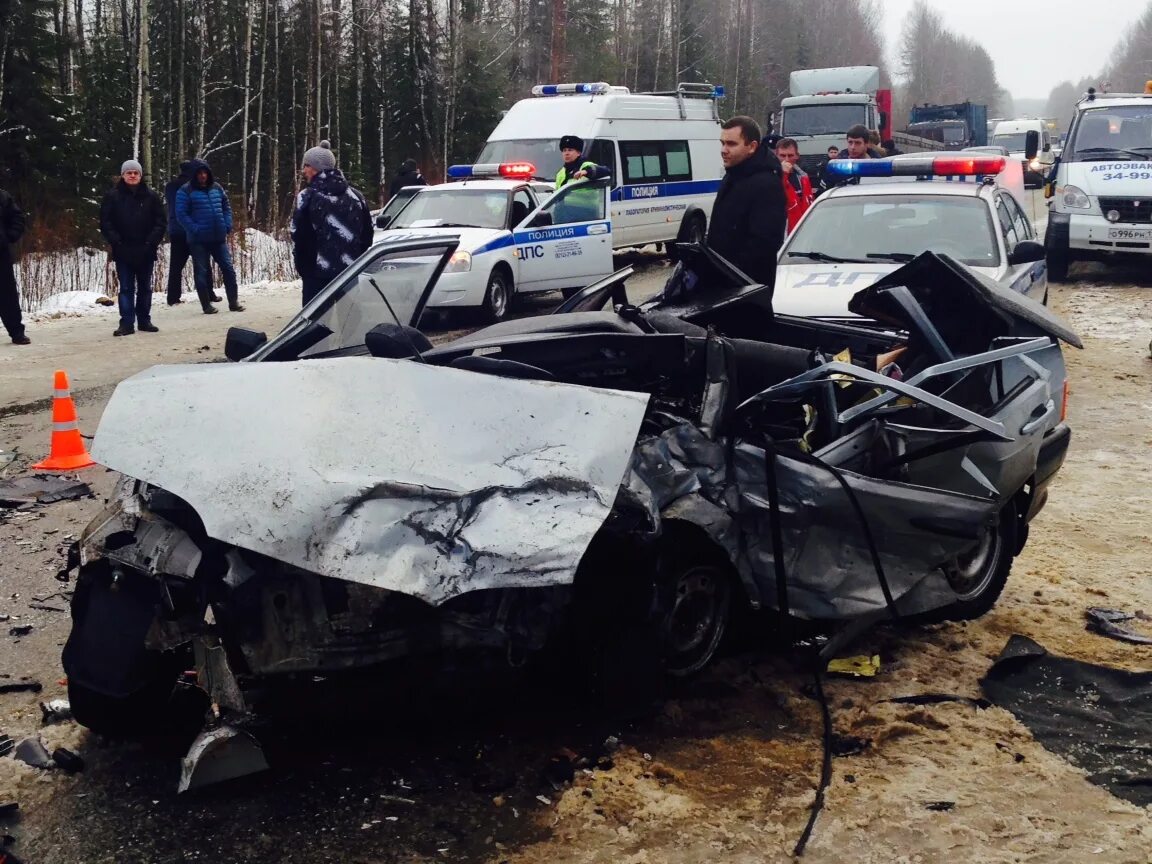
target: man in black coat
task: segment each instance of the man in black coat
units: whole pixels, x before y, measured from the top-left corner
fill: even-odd
[[[737,116],[723,123],[721,134],[721,157],[726,170],[715,199],[707,239],[707,246],[743,271],[756,282],[767,286],[769,298],[774,287],[777,253],[784,239],[786,226],[786,207],[781,168],[778,158],[761,144],[761,134],[758,124],[751,117]]]
[[[164,237],[167,219],[163,201],[144,182],[140,163],[131,158],[122,164],[120,181],[104,196],[100,213],[101,232],[110,245],[118,276],[120,324],[113,336],[125,336],[135,332],[136,327],[145,332],[157,332],[159,328],[151,322],[152,278],[158,248]]]
[[[389,192],[390,198],[395,197],[399,190],[407,186],[424,186],[428,183],[419,170],[416,160],[409,157],[403,164],[400,170],[394,178],[390,186]]]
[[[8,192],[0,189],[0,319],[13,343],[19,345],[28,345],[31,341],[25,334],[14,268],[15,258],[13,247],[23,235],[25,227],[25,218],[23,212]]]

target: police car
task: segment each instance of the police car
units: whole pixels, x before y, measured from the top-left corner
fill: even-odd
[[[420,188],[389,222],[387,230],[377,231],[377,239],[414,233],[421,236],[448,235],[459,237],[459,247],[441,274],[426,308],[445,311],[480,307],[491,322],[505,318],[518,294],[581,288],[610,274],[613,269],[612,225],[609,213],[610,180],[573,183],[554,193],[551,186],[532,180],[538,174],[533,163],[454,165],[446,172],[453,182]]]
[[[776,312],[807,317],[849,320],[853,318],[847,307],[853,294],[926,251],[945,254],[1019,293],[1047,302],[1047,280],[1044,248],[1023,206],[1025,198],[1022,167],[1018,161],[998,155],[952,154],[911,154],[875,160],[832,160],[826,170],[850,184],[835,187],[816,200],[779,252],[773,306]]]

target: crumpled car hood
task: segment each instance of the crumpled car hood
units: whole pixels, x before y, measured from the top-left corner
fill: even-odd
[[[322,575],[405,593],[436,605],[464,592],[493,587],[532,587],[571,583],[585,549],[608,515],[628,466],[648,400],[647,395],[548,382],[510,379],[375,357],[282,363],[153,367],[119,384],[105,411],[91,452],[100,464],[178,495],[198,512],[210,537]]]

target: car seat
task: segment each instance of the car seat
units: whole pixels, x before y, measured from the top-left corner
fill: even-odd
[[[524,201],[513,200],[510,213],[510,228],[514,228],[522,223],[529,214],[530,211],[528,206]]]

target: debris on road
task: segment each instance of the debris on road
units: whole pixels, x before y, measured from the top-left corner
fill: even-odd
[[[927,693],[891,698],[882,701],[887,703],[904,704],[919,706],[952,703],[964,704],[982,710],[990,708],[992,703],[986,699],[939,693]]]
[[[861,655],[843,658],[836,658],[829,661],[827,667],[827,673],[848,677],[874,677],[880,669],[881,664],[879,655]]]
[[[993,703],[1013,713],[1046,749],[1053,751],[1087,773],[1088,779],[1119,797],[1145,808],[1152,803],[1152,672],[1135,672],[1091,664],[1049,654],[1045,648],[1027,637],[1013,635],[981,684]]]
[[[935,801],[924,804],[927,810],[938,812],[946,812],[951,811],[956,807],[956,802],[952,801]]]
[[[69,773],[78,773],[83,771],[85,767],[85,762],[79,755],[66,748],[61,747],[55,749],[51,755],[52,760],[56,766]]]
[[[855,736],[834,734],[831,740],[831,749],[834,756],[843,757],[858,755],[869,749],[872,743],[869,739]]]
[[[14,755],[15,759],[35,768],[48,769],[53,767],[54,763],[51,755],[40,738],[36,736],[23,739],[16,747]]]
[[[87,497],[92,495],[91,487],[87,483],[71,478],[37,474],[24,477],[19,477],[0,482],[0,508],[16,508],[47,504]]]
[[[20,680],[15,682],[0,682],[0,694],[28,692],[39,693],[43,688],[42,684],[38,681],[26,678]],[[27,628],[30,632],[31,627]]]
[[[10,628],[9,633],[10,636],[19,637],[25,636],[29,634],[33,631],[34,627],[33,625],[18,625]]]
[[[20,807],[19,802],[6,802],[0,803],[0,818],[11,816],[18,812]]]
[[[15,746],[15,743],[9,735],[4,734],[0,734],[0,757],[6,756],[11,753]]]
[[[222,725],[199,735],[182,761],[182,770],[178,788],[179,792],[267,770],[269,766],[258,741],[250,733],[229,725]]]
[[[1152,635],[1147,635],[1127,626],[1123,626],[1122,622],[1137,620],[1148,622],[1150,618],[1142,612],[1129,613],[1119,610],[1108,609],[1097,607],[1089,607],[1085,613],[1087,619],[1086,630],[1117,640],[1134,644],[1148,645],[1152,644]]]
[[[48,725],[72,719],[71,705],[67,699],[55,699],[47,702],[41,702],[40,707],[43,715],[42,719],[43,725]]]

